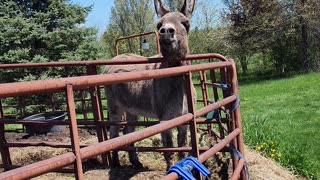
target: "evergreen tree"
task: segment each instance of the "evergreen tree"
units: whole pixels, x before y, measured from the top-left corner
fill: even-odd
[[[80,60],[93,59],[97,58],[99,51],[99,47],[96,41],[97,30],[90,28],[81,27],[91,7],[84,8],[78,5],[70,4],[68,0],[59,0],[51,1],[41,0],[37,1],[29,0],[4,0],[0,2],[0,63],[4,64],[15,63],[44,62],[57,61]],[[72,70],[64,70],[66,71],[47,69],[49,70],[39,70],[35,69],[29,70],[20,69],[12,72],[7,71],[0,74],[0,82],[9,82],[22,80],[43,79],[49,77],[69,76],[73,73],[77,74],[78,69]]]

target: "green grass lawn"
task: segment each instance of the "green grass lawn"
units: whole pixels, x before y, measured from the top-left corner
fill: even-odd
[[[258,81],[249,83],[240,85],[241,111],[245,143],[255,149],[259,151],[266,156],[273,158],[282,164],[294,170],[309,179],[320,179],[320,85],[320,73],[309,73],[311,74],[301,75],[283,79]]]

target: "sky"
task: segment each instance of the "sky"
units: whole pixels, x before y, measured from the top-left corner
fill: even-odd
[[[78,4],[84,7],[86,7],[92,5],[93,5],[93,9],[92,10],[89,14],[86,19],[85,26],[88,27],[93,27],[98,29],[99,31],[98,35],[101,36],[105,30],[107,25],[109,21],[109,17],[111,13],[111,9],[114,5],[113,0],[72,0],[70,1],[74,4]]]
[[[93,5],[93,8],[86,18],[85,27],[93,27],[98,29],[99,30],[98,35],[100,38],[104,31],[105,31],[106,27],[109,22],[109,18],[111,13],[111,9],[114,5],[113,0],[71,0],[70,2],[74,4],[78,4],[84,7],[88,6]],[[222,6],[221,1],[219,0],[214,0],[210,3],[212,3],[216,4],[219,10]]]

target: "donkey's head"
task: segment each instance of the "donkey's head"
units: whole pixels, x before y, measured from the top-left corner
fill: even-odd
[[[161,2],[161,0],[154,0],[155,8],[157,15],[161,18],[158,23],[157,26],[159,37],[161,52],[164,57],[170,61],[180,60],[184,58],[189,51],[188,46],[188,34],[190,26],[190,18],[194,9],[195,4],[195,0],[185,0],[184,4],[180,12],[169,12],[165,6]]]

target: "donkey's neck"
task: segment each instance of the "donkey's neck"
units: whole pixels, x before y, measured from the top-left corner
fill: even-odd
[[[169,57],[167,57],[163,56],[163,57],[165,60],[165,62],[162,62],[160,68],[165,68],[176,67],[180,66],[191,65],[191,62],[190,61],[186,61],[182,60],[185,58],[180,59]]]

